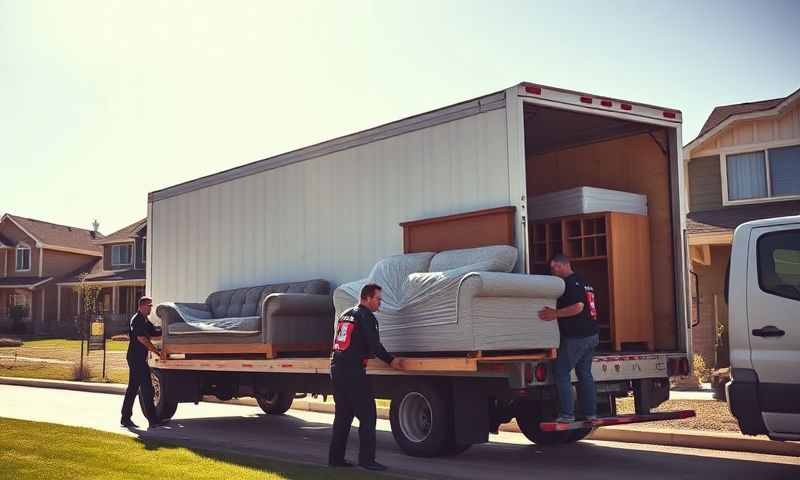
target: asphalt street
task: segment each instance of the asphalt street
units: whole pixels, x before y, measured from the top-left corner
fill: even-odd
[[[540,447],[532,444],[521,434],[503,432],[499,435],[491,435],[491,443],[474,446],[462,455],[446,458],[423,459],[406,456],[396,445],[390,431],[388,421],[378,420],[378,460],[391,468],[391,472],[415,478],[487,478],[508,480],[538,478],[559,479],[707,479],[714,478],[737,479],[800,479],[800,458],[759,454],[599,441],[584,441],[561,447]],[[328,414],[291,410],[284,416],[268,416],[256,407],[210,403],[181,404],[174,419],[168,426],[151,431],[129,431],[118,426],[122,397],[118,395],[0,385],[0,417],[5,417],[86,427],[137,437],[143,440],[155,439],[199,450],[220,450],[312,464],[325,464],[333,416]],[[348,458],[357,458],[357,431],[354,427],[348,448]],[[147,425],[136,406],[133,420],[140,425]]]

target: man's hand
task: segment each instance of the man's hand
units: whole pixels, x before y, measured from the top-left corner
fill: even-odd
[[[551,321],[557,319],[557,310],[550,307],[545,307],[538,312],[539,319],[546,321]]]
[[[403,364],[401,359],[396,357],[395,357],[390,364],[391,367],[395,369],[402,370],[403,368]]]

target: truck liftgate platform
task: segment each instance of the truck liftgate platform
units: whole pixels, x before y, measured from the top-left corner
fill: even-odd
[[[606,417],[602,417],[595,420],[584,420],[567,423],[555,422],[540,422],[540,428],[543,431],[548,432],[565,431],[599,427],[667,420],[672,420],[689,418],[697,416],[694,410],[681,410],[680,411],[662,412],[647,414],[635,414]]]

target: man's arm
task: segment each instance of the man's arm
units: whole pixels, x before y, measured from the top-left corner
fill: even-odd
[[[539,311],[539,317],[541,320],[550,321],[555,320],[558,318],[570,317],[579,314],[584,308],[583,302],[579,302],[559,309],[554,309],[550,307],[546,307]]]
[[[358,322],[363,324],[359,326],[365,337],[370,355],[372,355],[393,366],[393,367],[399,363],[393,363],[395,359],[393,355],[390,354],[380,342],[377,330],[373,325],[364,325],[366,323],[359,315]]]
[[[158,349],[151,341],[147,336],[136,336],[137,340],[144,345],[151,352],[157,355],[160,353]]]

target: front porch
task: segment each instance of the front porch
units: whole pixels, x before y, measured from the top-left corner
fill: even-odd
[[[137,310],[138,299],[144,295],[145,289],[144,280],[136,281],[106,282],[89,282],[92,286],[98,288],[96,310],[104,317],[106,336],[127,333],[129,320]],[[57,323],[67,325],[75,322],[77,318],[85,313],[85,303],[78,289],[79,284],[58,284],[58,306]]]

